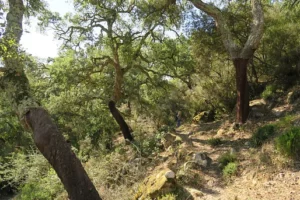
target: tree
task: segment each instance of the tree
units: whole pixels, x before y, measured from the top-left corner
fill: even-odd
[[[214,18],[216,25],[220,32],[222,39],[224,45],[229,55],[232,60],[235,67],[236,75],[237,103],[237,108],[236,119],[238,123],[243,123],[247,120],[249,112],[249,96],[247,76],[247,68],[249,61],[252,57],[255,51],[258,47],[263,34],[264,18],[262,6],[260,0],[251,0],[252,13],[253,17],[252,26],[246,42],[242,45],[238,44],[234,38],[230,28],[229,24],[224,15],[222,11],[213,4],[205,3],[200,0],[190,0],[191,3],[197,8],[208,14],[210,16]]]
[[[41,107],[31,94],[29,82],[24,71],[25,63],[24,61],[25,55],[20,52],[19,45],[23,30],[22,28],[23,18],[26,12],[30,14],[30,9],[34,8],[34,6],[25,7],[23,0],[8,0],[9,8],[6,19],[6,26],[4,35],[1,41],[2,53],[2,59],[5,66],[0,68],[3,73],[0,80],[1,88],[5,93],[7,97],[12,103],[15,110],[25,125],[33,131],[33,138],[36,146],[53,167],[61,180],[71,199],[88,199],[92,200],[97,199],[101,199],[96,189],[92,183],[80,162],[72,151],[70,146],[58,130],[47,111]],[[36,3],[35,1],[30,3]]]
[[[126,75],[135,71],[143,71],[143,65],[141,64],[143,60],[141,53],[145,47],[149,38],[159,38],[160,34],[155,33],[159,28],[164,29],[165,21],[165,17],[161,17],[156,15],[156,10],[143,7],[143,4],[136,5],[131,1],[87,1],[83,0],[74,2],[77,13],[73,16],[68,16],[66,22],[54,25],[58,38],[64,40],[66,46],[77,50],[81,48],[80,45],[85,44],[85,48],[89,57],[93,62],[92,68],[96,69],[100,73],[106,73],[109,67],[114,69],[112,78],[114,81],[112,87],[111,96],[108,102],[109,109],[122,131],[124,138],[133,141],[133,137],[129,128],[116,106],[116,104],[124,100],[125,96],[131,96],[128,94],[124,94],[124,90],[126,83]],[[153,17],[157,20],[152,20]],[[69,22],[70,25],[66,27]]]

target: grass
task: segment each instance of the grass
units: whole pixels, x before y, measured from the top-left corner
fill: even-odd
[[[271,124],[269,124],[259,128],[258,129],[253,135],[251,138],[251,145],[255,147],[259,147],[260,146],[268,139],[275,134],[276,126]]]
[[[211,138],[207,141],[208,143],[208,144],[214,147],[214,146],[218,146],[218,145],[222,144],[222,140],[219,138]]]
[[[299,158],[300,156],[300,128],[298,127],[292,127],[284,132],[281,136],[277,137],[275,141],[276,149],[281,153],[286,156],[294,158]]]
[[[233,163],[237,161],[237,157],[236,154],[233,154],[229,152],[228,152],[224,154],[219,157],[218,161],[222,170],[223,169],[230,163]]]
[[[223,172],[223,176],[226,177],[230,177],[234,175],[236,175],[238,167],[238,164],[235,162],[229,162],[224,168],[222,172]]]

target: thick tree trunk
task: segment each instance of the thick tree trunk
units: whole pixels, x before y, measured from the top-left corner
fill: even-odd
[[[238,58],[233,60],[234,65],[236,70],[236,78],[237,98],[237,108],[236,119],[238,123],[245,123],[248,117],[249,111],[249,93],[247,77],[247,68],[249,60],[249,59]]]
[[[81,163],[76,156],[71,150],[71,146],[66,142],[63,136],[59,132],[56,126],[52,121],[48,113],[42,108],[31,108],[26,115],[26,123],[30,126],[33,131],[33,135],[34,141],[36,145],[40,151],[53,167],[61,180],[64,186],[68,193],[71,200],[102,200],[93,184],[90,180]]]
[[[109,101],[108,106],[110,110],[111,113],[118,124],[123,134],[124,138],[130,140],[128,141],[133,141],[134,139],[130,131],[129,127],[125,121],[117,108],[116,109],[115,102],[113,101]]]

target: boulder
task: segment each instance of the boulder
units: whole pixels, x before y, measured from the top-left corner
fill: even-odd
[[[172,135],[174,134],[166,133],[162,139],[162,143],[164,147],[164,149],[168,149],[175,141],[176,140],[176,136]]]
[[[210,111],[204,111],[198,114],[193,118],[193,122],[195,123],[204,122],[210,122],[214,121],[215,117],[215,112],[212,110],[208,110]]]
[[[134,199],[137,200],[145,200],[149,198],[151,199],[155,199],[162,195],[170,193],[176,190],[175,173],[171,170],[167,168],[154,172],[144,180],[140,186],[139,185],[138,191],[135,195]]]
[[[293,91],[288,93],[287,98],[287,103],[291,104],[293,103],[300,98],[300,89],[298,89],[300,88],[296,89]]]
[[[194,162],[198,164],[198,165],[203,167],[207,167],[211,165],[212,159],[206,154],[208,153],[199,152],[198,153],[194,153],[193,158],[192,158]]]

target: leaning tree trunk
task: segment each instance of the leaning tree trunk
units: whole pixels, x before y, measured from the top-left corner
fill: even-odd
[[[249,111],[249,93],[248,89],[247,72],[247,68],[249,59],[246,59],[238,58],[233,60],[236,72],[236,78],[237,98],[237,106],[236,119],[238,123],[245,123],[248,117]]]
[[[25,8],[23,0],[8,0],[9,6],[9,10],[6,17],[7,20],[5,32],[0,42],[9,50],[0,55],[4,62],[4,67],[0,67],[3,73],[0,77],[0,89],[4,90],[6,96],[12,103],[13,107],[19,115],[19,116],[33,131],[33,138],[36,145],[40,151],[53,167],[66,189],[71,200],[102,200],[77,157],[71,150],[71,146],[67,143],[62,135],[58,130],[56,126],[52,121],[48,113],[42,108],[39,105],[30,94],[30,87],[29,82],[24,72],[24,61],[23,57],[20,53],[18,46],[22,35],[22,30],[23,16],[25,12]]]
[[[26,123],[30,126],[33,131],[33,135],[34,141],[36,145],[40,151],[53,167],[61,180],[71,200],[101,200],[97,191],[93,184],[90,180],[81,163],[74,153],[72,152],[70,144],[67,143],[62,135],[58,130],[56,126],[52,121],[47,111],[42,108],[31,108],[26,114]]]
[[[112,101],[109,101],[108,105],[111,113],[118,124],[120,128],[125,139],[128,139],[129,141],[133,141],[134,139],[129,128],[129,127],[125,121],[117,108],[116,109],[115,102],[111,100]]]
[[[119,64],[118,57],[118,55],[115,51],[115,60],[117,60],[118,61],[114,63],[115,73],[115,79],[113,89],[113,96],[111,101],[109,101],[108,106],[111,113],[118,124],[120,128],[125,139],[126,140],[133,141],[134,139],[129,128],[129,127],[126,122],[117,108],[116,109],[115,102],[116,102],[120,100],[122,95],[122,86],[124,73],[121,68]]]

